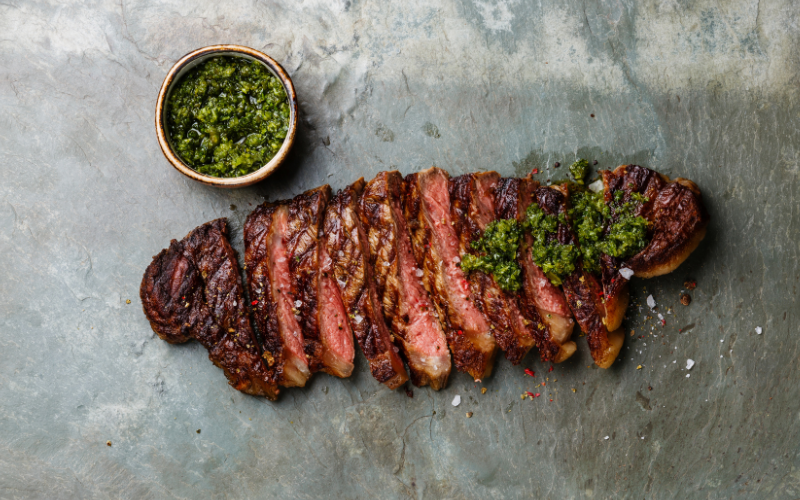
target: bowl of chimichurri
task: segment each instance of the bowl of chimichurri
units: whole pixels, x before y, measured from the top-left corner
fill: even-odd
[[[162,151],[169,162],[183,174],[202,183],[222,187],[243,187],[259,182],[276,170],[285,160],[294,141],[297,118],[297,99],[291,79],[283,68],[274,59],[254,49],[236,45],[216,45],[195,50],[179,60],[168,73],[158,95],[155,117],[157,137]]]

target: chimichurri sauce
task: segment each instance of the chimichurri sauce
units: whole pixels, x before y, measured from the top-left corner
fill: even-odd
[[[471,244],[472,249],[478,252],[478,255],[466,254],[462,257],[460,268],[467,273],[477,270],[482,271],[493,276],[496,282],[502,290],[516,292],[521,286],[521,269],[517,261],[517,254],[522,236],[522,229],[517,221],[512,219],[499,219],[488,224],[481,238]]]
[[[280,148],[288,132],[290,113],[288,98],[282,83],[262,63],[242,57],[218,56],[201,63],[190,71],[178,82],[167,103],[167,130],[176,154],[188,165],[200,173],[216,177],[238,177],[254,172],[271,160]]]

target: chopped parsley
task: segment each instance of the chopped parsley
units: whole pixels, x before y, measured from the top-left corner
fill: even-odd
[[[481,238],[471,244],[472,249],[478,254],[465,254],[460,263],[461,269],[466,273],[474,271],[480,271],[492,275],[496,282],[502,290],[514,292],[521,288],[521,269],[517,261],[517,254],[523,233],[519,223],[513,219],[499,219],[488,224]]]

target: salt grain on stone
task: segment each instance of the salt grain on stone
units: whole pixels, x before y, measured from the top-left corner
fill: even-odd
[[[756,327],[755,330],[758,335],[761,335],[763,331],[761,327],[759,326],[760,327]]]
[[[694,366],[695,362],[691,359],[687,359],[686,364],[686,369],[689,370]]]
[[[461,401],[461,397],[460,395],[456,395],[452,401],[451,405],[455,407],[459,406],[459,405]]]
[[[656,302],[652,295],[653,294],[649,295],[648,296],[646,300],[648,307],[650,307],[652,309],[656,306]]]

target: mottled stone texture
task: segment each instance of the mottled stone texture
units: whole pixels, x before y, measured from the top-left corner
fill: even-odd
[[[797,498],[800,494],[800,413],[797,327],[800,230],[800,11],[795,1],[616,1],[418,0],[278,0],[243,2],[125,0],[119,3],[4,0],[0,7],[0,498]],[[609,370],[592,369],[583,338],[576,358],[550,371],[531,354],[517,369],[502,359],[483,393],[466,375],[454,375],[445,391],[390,392],[371,379],[361,356],[352,379],[342,381],[321,374],[304,390],[287,390],[276,404],[232,391],[199,344],[170,346],[153,335],[139,305],[138,285],[151,256],[201,223],[223,215],[231,219],[234,243],[240,250],[242,221],[255,204],[329,182],[335,189],[389,167],[409,173],[435,164],[455,174],[490,168],[509,176],[540,168],[539,180],[560,179],[575,156],[599,161],[598,169],[634,162],[698,182],[713,218],[705,243],[678,271],[664,278],[633,281],[633,305],[622,359]],[[289,165],[258,186],[233,192],[206,187],[183,178],[161,156],[154,133],[153,112],[158,87],[172,63],[191,49],[215,43],[240,43],[271,53],[292,74],[301,104],[300,135]],[[690,307],[681,306],[678,299],[686,277],[698,280]],[[643,304],[652,293],[666,326]],[[543,394],[533,401],[519,399],[525,389]],[[458,409],[449,405],[456,393],[463,398]]]

